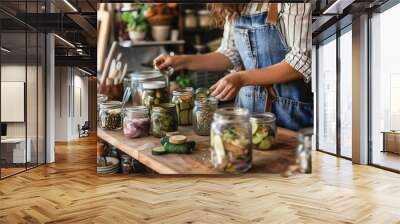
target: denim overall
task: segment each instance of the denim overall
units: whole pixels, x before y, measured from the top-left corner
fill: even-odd
[[[266,23],[267,12],[257,14],[239,16],[235,23],[234,41],[246,70],[250,70],[267,67],[283,61],[289,50],[285,44],[282,36],[276,25]],[[275,84],[272,86],[276,96],[272,104],[272,111],[277,117],[276,121],[278,126],[297,131],[302,128],[313,126],[313,97],[310,83],[305,83],[302,79],[280,84]],[[246,86],[241,88],[235,102],[235,106],[246,108],[253,112],[265,112],[266,108],[267,92],[265,86]]]

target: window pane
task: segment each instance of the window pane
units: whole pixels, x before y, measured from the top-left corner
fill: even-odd
[[[332,153],[336,153],[336,81],[336,41],[334,40],[322,45],[320,45],[318,49],[318,106],[318,149],[325,151]]]
[[[400,30],[393,27],[398,27],[398,21],[400,21],[400,3],[392,8],[380,14],[375,14],[371,20],[372,30],[372,74],[371,81],[372,95],[371,99],[372,141],[372,163],[398,170],[400,170],[400,155],[395,153],[400,153],[400,133],[397,134],[393,133],[397,137],[393,140],[385,141],[388,147],[384,147],[385,138],[383,132],[389,132],[392,130],[400,130],[400,102],[399,98],[400,92],[400,69],[398,57],[400,50],[400,46],[398,42],[400,38]]]
[[[1,145],[1,157],[0,161],[2,178],[26,170],[25,165],[26,162],[31,162],[31,143],[26,137],[25,101],[26,81],[27,68],[26,63],[26,32],[10,32],[1,34],[1,46],[9,51],[1,50],[1,88],[1,122],[3,127]]]
[[[340,101],[340,105],[341,137],[341,155],[347,157],[352,158],[352,32],[350,31],[340,36]]]

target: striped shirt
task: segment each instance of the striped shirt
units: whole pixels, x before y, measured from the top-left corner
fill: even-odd
[[[312,22],[311,17],[311,3],[279,3],[278,8],[279,16],[277,25],[279,30],[284,38],[285,43],[289,50],[284,60],[286,62],[296,70],[300,72],[304,78],[305,82],[309,82],[311,78],[311,52],[312,48],[311,25]],[[234,66],[234,70],[240,70],[242,64],[238,50],[235,46],[233,33],[234,31],[233,24],[227,21],[224,26],[224,32],[221,44],[217,51],[218,52],[228,57]],[[244,9],[244,15],[249,15],[258,13],[268,11],[268,3],[250,3]],[[259,4],[263,5],[259,8]]]

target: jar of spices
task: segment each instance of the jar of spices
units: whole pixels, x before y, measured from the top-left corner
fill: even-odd
[[[211,27],[212,19],[211,21],[210,11],[206,10],[200,10],[198,11],[199,19],[199,26],[203,28],[207,28]]]
[[[198,97],[195,102],[195,105],[193,109],[193,128],[195,132],[197,135],[206,136],[210,135],[211,124],[213,119],[213,115],[215,111],[218,107],[218,101],[213,97]]]
[[[211,162],[215,168],[222,172],[237,173],[241,173],[245,172],[251,168],[252,154],[251,132],[250,115],[249,111],[247,109],[234,107],[236,108],[223,108],[216,110],[213,116],[213,121],[211,127],[210,137],[211,153]]]
[[[195,29],[197,26],[197,17],[194,10],[188,9],[186,9],[185,12],[185,18],[184,23],[186,28],[193,29]]]
[[[192,119],[193,99],[193,88],[189,87],[189,88],[180,89],[173,91],[172,103],[175,104],[178,118],[178,124],[181,125],[188,125],[192,124]]]
[[[277,132],[276,122],[276,118],[274,114],[272,113],[267,112],[265,113],[256,113],[251,116],[250,120],[252,127],[252,139],[253,149],[266,150],[270,149],[273,145],[275,143]]]
[[[197,88],[195,92],[195,99],[197,100],[201,98],[207,98],[209,95],[209,90],[206,88]]]
[[[160,137],[158,138],[165,136],[167,132],[174,132],[178,130],[178,121],[176,109],[175,105],[176,104],[167,103],[163,104],[157,105],[153,107],[151,112],[150,127],[150,134],[155,137]]]
[[[143,106],[145,106],[150,109],[155,105],[157,105],[163,103],[168,103],[169,101],[168,91],[167,91],[165,82],[159,81],[151,81],[147,82],[143,82],[143,91],[142,100],[141,102]]]
[[[147,107],[143,106],[133,106],[135,107],[131,107],[125,108],[123,123],[123,131],[126,137],[135,138],[148,136],[149,130],[149,111]]]
[[[108,102],[101,103],[100,106],[99,116],[100,122],[100,127],[104,129],[113,130],[117,130],[122,128],[122,102],[118,101],[106,101]]]

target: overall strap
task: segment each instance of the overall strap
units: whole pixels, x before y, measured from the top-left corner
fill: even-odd
[[[270,112],[272,111],[272,107],[273,103],[276,99],[277,95],[272,85],[267,85],[269,86],[265,86],[267,93],[267,98],[265,107],[265,111]],[[268,14],[266,23],[274,25],[276,25],[278,20],[278,14],[277,3],[270,3],[269,6]]]

